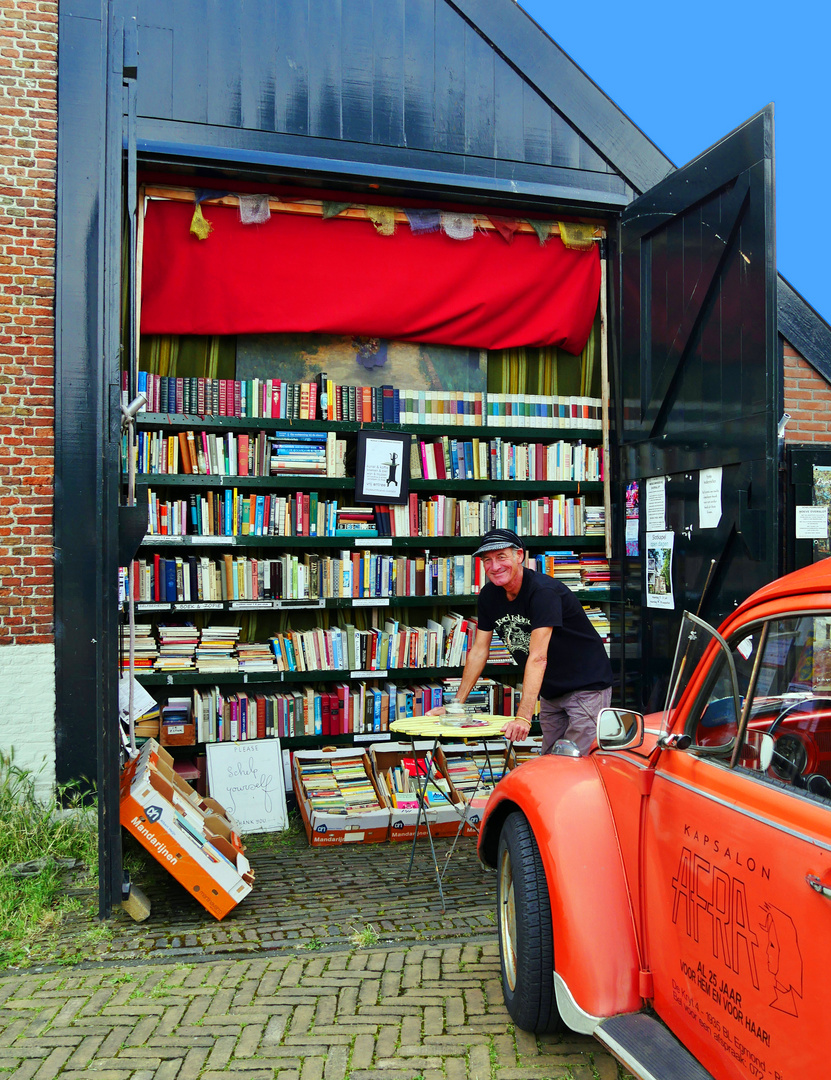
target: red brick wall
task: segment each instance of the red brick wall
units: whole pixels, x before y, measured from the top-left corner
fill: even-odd
[[[785,432],[787,442],[831,442],[831,385],[785,340],[784,345],[784,409],[791,415]]]
[[[0,0],[0,645],[53,642],[53,518],[55,183],[57,115],[57,0]]]

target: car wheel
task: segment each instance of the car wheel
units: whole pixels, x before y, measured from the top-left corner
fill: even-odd
[[[503,994],[508,1012],[518,1027],[529,1032],[542,1033],[563,1030],[565,1026],[557,1009],[553,983],[554,965],[553,932],[547,883],[537,843],[527,820],[521,812],[514,812],[507,817],[500,835],[497,862],[497,887],[498,921]]]

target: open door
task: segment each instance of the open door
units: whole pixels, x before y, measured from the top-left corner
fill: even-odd
[[[741,599],[777,575],[778,493],[777,422],[782,410],[777,374],[773,159],[773,106],[769,106],[737,130],[634,201],[623,214],[620,227],[620,281],[621,343],[618,374],[621,487],[637,480],[640,500],[638,554],[623,558],[623,582],[628,622],[640,627],[636,640],[625,641],[625,663],[642,675],[643,701],[630,702],[646,709],[661,708],[682,610],[697,611],[712,559],[717,563],[699,613],[715,626]],[[665,477],[665,529],[673,533],[672,598],[658,608],[647,606],[647,583],[646,480]],[[721,468],[721,516],[714,528],[699,515],[700,470]]]

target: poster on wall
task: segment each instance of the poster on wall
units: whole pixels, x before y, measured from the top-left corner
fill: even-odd
[[[815,507],[823,507],[827,510],[831,505],[831,466],[813,465],[813,503]],[[825,536],[819,536],[815,538],[814,547],[814,559],[823,558],[831,554],[831,545],[827,528],[827,518]]]
[[[674,610],[674,599],[672,583],[672,563],[674,540],[674,533],[671,531],[647,532],[646,543],[646,574],[647,608]]]
[[[632,481],[627,485],[626,492],[625,546],[625,552],[627,556],[638,556],[639,552],[638,542],[639,528],[639,485],[637,481]]]
[[[410,447],[410,433],[374,431],[370,432],[363,430],[358,433],[356,461],[356,479],[355,500],[360,503],[405,504],[408,498]]]

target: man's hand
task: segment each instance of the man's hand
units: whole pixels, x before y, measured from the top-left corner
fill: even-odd
[[[438,716],[445,715],[446,710],[444,706],[439,706],[429,710],[425,715],[428,716]]]
[[[516,717],[511,720],[506,724],[501,729],[506,739],[515,742],[524,741],[529,735],[531,728],[531,721],[524,718]]]

